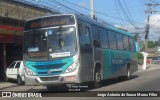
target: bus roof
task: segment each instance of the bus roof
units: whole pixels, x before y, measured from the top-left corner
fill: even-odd
[[[85,15],[77,14],[74,15],[77,17],[77,18],[86,22],[92,23],[92,24],[100,26],[108,29],[113,31],[118,32],[125,35],[132,37],[135,36],[129,32],[125,31],[114,26],[110,24],[105,23],[107,24],[105,24],[96,20],[94,20],[89,17]]]
[[[46,16],[46,18],[49,17],[55,16],[68,15],[72,15],[76,16],[77,19],[84,20],[82,21],[88,22],[92,24],[97,25],[101,27],[106,28],[113,31],[118,32],[125,35],[132,37],[133,37],[133,34],[130,33],[121,29],[117,28],[114,26],[109,24],[105,24],[96,20],[94,20],[89,17],[85,15],[79,14],[55,14],[57,15],[52,15],[39,17],[30,19],[25,22],[31,21],[37,19],[45,18]]]

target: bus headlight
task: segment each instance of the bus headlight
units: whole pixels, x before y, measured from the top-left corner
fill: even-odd
[[[34,72],[29,69],[30,68],[25,67],[25,71],[27,75],[32,76],[36,75],[35,74]]]
[[[66,69],[65,73],[69,73],[75,71],[79,66],[80,65],[78,61],[75,62]]]

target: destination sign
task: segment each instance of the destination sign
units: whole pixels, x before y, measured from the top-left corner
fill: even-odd
[[[47,53],[45,52],[29,52],[28,55],[30,58],[34,58],[43,57],[47,57]]]
[[[27,30],[31,30],[43,28],[50,27],[58,26],[67,25],[71,25],[75,24],[75,21],[73,15],[64,15],[62,16],[53,16],[41,18],[36,19],[26,22],[24,30],[27,31]]]

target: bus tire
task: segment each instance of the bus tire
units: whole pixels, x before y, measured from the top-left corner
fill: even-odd
[[[96,68],[94,75],[94,88],[99,88],[101,85],[101,79],[100,68]]]
[[[126,79],[129,80],[130,80],[131,76],[130,67],[131,66],[127,65],[127,72]]]

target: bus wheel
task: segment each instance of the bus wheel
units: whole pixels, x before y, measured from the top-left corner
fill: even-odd
[[[101,85],[101,78],[100,69],[98,67],[95,71],[94,76],[94,88],[99,88]]]
[[[127,74],[126,78],[128,81],[131,77],[130,67],[128,65],[127,70]]]

